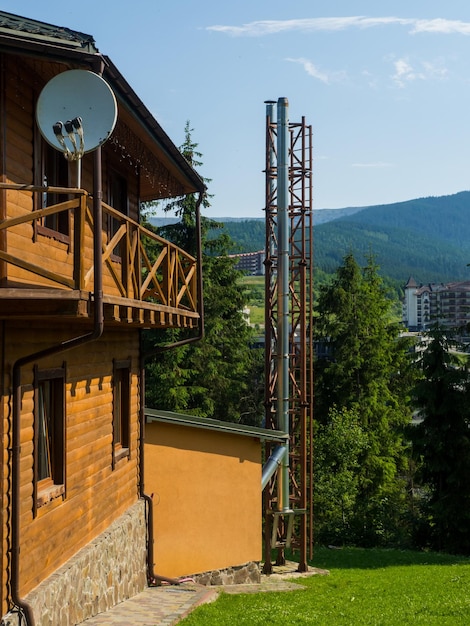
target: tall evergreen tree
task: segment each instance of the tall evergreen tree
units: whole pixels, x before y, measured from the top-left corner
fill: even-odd
[[[416,404],[421,422],[411,428],[414,453],[418,463],[418,476],[421,480],[421,486],[429,489],[429,500],[425,499],[426,535],[433,547],[452,552],[470,554],[470,405],[469,401],[470,379],[467,363],[457,357],[451,331],[437,324],[426,334],[419,362],[422,378],[416,388]]]
[[[372,257],[366,267],[360,269],[352,254],[348,254],[330,283],[320,288],[317,310],[316,332],[318,340],[327,344],[329,357],[317,361],[315,394],[316,402],[316,420],[328,425],[333,411],[353,411],[358,417],[358,425],[367,438],[367,445],[361,450],[356,468],[357,482],[355,505],[351,510],[350,526],[356,528],[356,540],[365,543],[379,543],[389,536],[397,522],[395,515],[403,504],[405,490],[400,478],[405,466],[405,442],[402,432],[412,416],[408,405],[409,393],[407,346],[400,340],[398,325],[392,322],[390,313],[391,305]]]
[[[243,314],[246,303],[246,294],[240,287],[241,272],[235,270],[235,261],[227,255],[233,244],[226,234],[213,235],[214,230],[221,226],[218,222],[202,217],[204,309],[205,313],[205,334],[203,339],[197,343],[163,352],[146,367],[146,405],[164,410],[177,411],[223,420],[259,424],[262,418],[262,360],[253,346],[253,332]],[[158,229],[160,235],[170,240],[191,253],[196,253],[195,226],[197,198],[192,193],[167,204],[163,210],[175,212],[179,219],[177,223]],[[183,155],[193,167],[200,167],[202,156],[192,138],[189,122],[185,126],[185,140],[180,149]],[[188,336],[186,331],[173,331],[162,333],[158,343],[170,343]],[[210,195],[203,197],[202,207],[208,208]],[[210,229],[212,238],[207,237]]]

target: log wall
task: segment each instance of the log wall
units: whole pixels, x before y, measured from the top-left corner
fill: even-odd
[[[103,337],[97,341],[37,362],[39,369],[66,367],[66,472],[65,497],[59,497],[35,509],[33,498],[33,424],[34,414],[33,363],[22,368],[21,451],[21,560],[20,571],[21,593],[26,594],[68,560],[82,547],[101,533],[139,498],[139,430],[140,386],[138,332],[105,330]],[[51,329],[44,326],[5,322],[1,327],[0,345],[2,349],[3,395],[2,399],[3,425],[3,457],[6,468],[11,444],[11,370],[16,359],[84,332],[83,326]],[[113,359],[124,360],[131,358],[131,412],[130,455],[116,462],[113,470],[112,428],[113,410]],[[7,470],[2,486],[3,548],[4,569],[10,551],[9,536],[11,477]],[[3,600],[7,592],[3,589]]]
[[[63,71],[70,68],[56,64],[42,62],[14,59],[6,55],[5,132],[5,181],[17,184],[38,184],[38,177],[35,168],[40,161],[38,135],[35,118],[36,101],[43,87],[55,72]],[[73,232],[70,233],[70,244],[40,233],[35,238],[32,223],[25,223],[12,228],[7,235],[7,252],[31,263],[44,266],[58,274],[72,276],[73,258]],[[126,179],[128,192],[128,216],[135,220],[139,220],[139,172],[121,156],[115,153],[110,144],[105,144],[102,151],[103,173],[103,200],[108,201],[108,180],[112,170],[116,170]],[[34,210],[33,195],[25,191],[7,191],[7,217],[12,218],[29,214]],[[51,287],[58,287],[57,283],[34,275],[26,270],[8,264],[8,281]],[[82,160],[82,187],[91,194],[93,190],[93,155],[89,153]],[[105,293],[109,295],[120,295],[110,271],[105,267],[103,276]],[[92,231],[87,227],[82,255],[90,268],[92,256]],[[113,264],[115,271],[120,275],[122,271],[121,263],[116,260]],[[107,220],[105,216],[103,234],[106,240]],[[23,80],[26,74],[31,80]]]

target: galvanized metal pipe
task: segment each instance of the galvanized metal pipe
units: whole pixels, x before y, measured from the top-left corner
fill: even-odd
[[[279,98],[277,105],[277,210],[278,250],[278,295],[277,346],[277,413],[278,428],[289,435],[289,293],[289,143],[288,98]],[[287,440],[281,467],[281,479],[278,483],[280,490],[278,501],[279,510],[286,511],[290,510],[289,487],[289,440]]]
[[[278,445],[274,450],[264,465],[262,471],[262,491],[266,487],[269,481],[274,474],[282,464],[282,461],[285,455],[286,447],[285,445]]]

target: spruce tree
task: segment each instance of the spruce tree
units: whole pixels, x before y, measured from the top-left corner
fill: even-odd
[[[470,405],[469,400],[470,378],[466,359],[459,358],[455,352],[458,347],[453,339],[451,330],[436,323],[425,336],[418,362],[422,377],[416,388],[416,405],[420,421],[411,428],[414,454],[418,464],[418,478],[422,482],[418,491],[424,504],[425,524],[425,536],[433,548],[459,553],[470,554]],[[429,498],[423,488],[429,490]]]
[[[407,346],[400,339],[398,325],[391,320],[391,306],[374,260],[370,258],[366,267],[360,269],[352,254],[348,254],[329,284],[320,288],[317,310],[316,339],[328,347],[328,358],[319,359],[316,364],[315,407],[315,419],[323,425],[330,423],[334,411],[347,411],[356,414],[361,431],[367,438],[367,445],[361,450],[356,467],[357,487],[354,506],[350,510],[349,526],[355,529],[355,542],[367,544],[384,543],[392,538],[399,523],[397,516],[405,507],[405,487],[402,477],[406,463],[406,442],[403,436],[404,429],[411,418],[411,412],[407,402],[409,398],[407,352]]]
[[[246,293],[240,287],[241,273],[234,268],[236,263],[228,254],[234,244],[227,235],[216,231],[223,225],[202,216],[203,278],[205,331],[203,339],[199,342],[160,353],[146,368],[146,402],[149,407],[192,414],[227,421],[238,421],[259,425],[263,415],[263,398],[262,383],[263,361],[258,350],[253,348],[253,331],[247,322],[243,313],[246,303]],[[193,193],[165,204],[164,210],[176,213],[179,222],[158,229],[158,233],[192,254],[196,253],[195,232],[196,206],[197,199]],[[196,168],[202,165],[201,154],[192,138],[192,130],[188,121],[185,128],[185,140],[180,150],[190,164]],[[188,330],[171,330],[160,334],[158,344],[172,343],[188,336]],[[205,194],[201,207],[208,208],[210,195]]]

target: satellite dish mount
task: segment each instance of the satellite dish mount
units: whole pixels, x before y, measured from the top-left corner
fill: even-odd
[[[69,70],[57,75],[46,84],[39,97],[36,108],[36,119],[43,138],[54,148],[62,152],[67,160],[77,162],[77,187],[81,188],[81,160],[84,154],[92,151],[104,144],[114,130],[117,117],[117,106],[115,96],[107,82],[100,76],[88,70]]]

